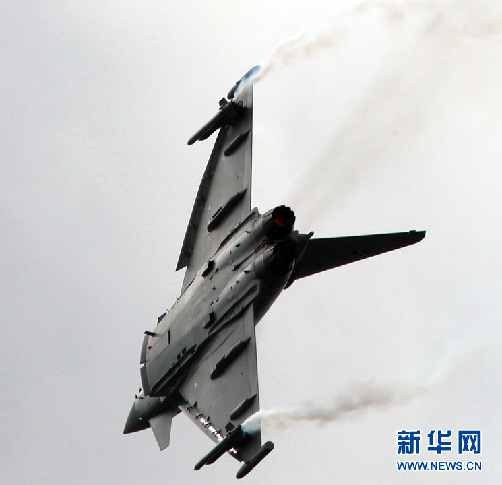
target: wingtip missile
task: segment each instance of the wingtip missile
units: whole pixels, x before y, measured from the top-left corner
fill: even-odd
[[[238,100],[240,94],[248,87],[252,85],[254,80],[261,70],[261,66],[257,65],[252,68],[238,81],[234,85],[227,94],[228,101],[223,97],[219,102],[220,109],[217,114],[201,128],[188,140],[187,144],[192,145],[197,141],[201,141],[206,139],[217,130],[226,125],[232,124],[239,118],[243,111],[243,108]]]
[[[201,141],[206,139],[217,130],[226,125],[232,124],[239,118],[242,113],[244,108],[240,105],[232,101],[231,101],[224,104],[220,103],[220,108],[216,115],[193,135],[187,142],[188,145],[192,145],[197,141]]]

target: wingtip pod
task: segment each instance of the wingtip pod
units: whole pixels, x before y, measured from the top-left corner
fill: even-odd
[[[274,443],[268,440],[257,452],[251,459],[243,464],[236,474],[236,478],[240,479],[244,477],[254,469],[274,448]]]
[[[242,78],[234,84],[234,85],[227,94],[227,98],[230,100],[235,98],[236,96],[250,85],[252,85],[253,81],[260,72],[261,70],[261,66],[257,65],[252,68],[246,72]]]
[[[205,465],[212,464],[226,452],[242,441],[244,437],[244,433],[240,425],[239,425],[227,434],[227,436],[221,441],[208,453],[194,466],[194,470],[199,470]]]

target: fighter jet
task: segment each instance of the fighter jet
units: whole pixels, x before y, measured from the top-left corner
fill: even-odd
[[[216,445],[194,465],[196,470],[213,463],[227,452],[243,464],[237,474],[237,478],[245,477],[275,446],[269,441],[262,445],[260,431],[249,432],[242,423],[259,410],[259,397],[255,327],[282,291],[301,278],[416,243],[424,238],[425,231],[315,239],[312,232],[301,233],[294,229],[295,215],[291,208],[281,204],[263,214],[251,208],[252,143],[253,133],[253,98],[252,77],[260,70],[257,66],[247,73],[220,102],[220,107],[216,115],[189,139],[188,145],[205,139],[218,130],[215,143],[200,184],[187,228],[176,270],[186,268],[180,296],[168,312],[162,314],[153,330],[145,331],[140,354],[140,373],[142,386],[133,403],[123,433],[130,433],[151,427],[161,451],[169,445],[172,418],[183,411]]]

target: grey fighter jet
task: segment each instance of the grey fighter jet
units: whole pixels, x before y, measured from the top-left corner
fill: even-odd
[[[221,101],[218,113],[189,140],[189,144],[208,138],[214,131],[219,131],[197,194],[176,269],[186,268],[180,296],[170,310],[159,317],[156,328],[145,332],[140,355],[140,371],[142,386],[134,401],[123,432],[130,433],[151,427],[161,450],[169,445],[172,418],[182,411],[216,444],[195,466],[197,470],[214,462],[226,452],[243,463],[237,474],[237,478],[245,477],[273,448],[273,442],[262,444],[260,431],[249,432],[242,423],[259,410],[259,398],[255,327],[281,292],[297,279],[416,243],[424,238],[425,232],[415,231],[387,234],[315,239],[312,232],[305,234],[294,230],[295,216],[291,208],[281,205],[263,214],[251,208],[252,138],[253,134],[252,77],[259,69],[253,67]]]

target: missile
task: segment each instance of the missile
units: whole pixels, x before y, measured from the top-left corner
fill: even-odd
[[[237,121],[243,113],[244,110],[240,103],[233,99],[239,92],[247,87],[259,73],[261,69],[261,66],[256,66],[251,69],[232,87],[227,96],[228,101],[224,98],[220,100],[220,108],[217,114],[191,137],[188,141],[188,145],[192,145],[197,141],[201,141],[206,139],[217,130],[227,125],[231,125]],[[228,156],[234,148],[238,147],[246,138],[247,134],[243,134],[234,141],[235,146],[229,146],[225,155]]]
[[[188,142],[188,145],[191,145],[197,141],[205,140],[213,133],[217,130],[226,125],[230,125],[236,122],[242,114],[244,110],[242,106],[232,101],[228,102],[225,102],[221,104],[220,108],[217,114],[191,137]]]
[[[274,448],[274,442],[269,441],[264,444],[250,460],[244,463],[238,471],[236,475],[236,479],[241,479],[254,469]]]
[[[198,470],[205,465],[212,464],[226,452],[239,443],[243,440],[245,435],[240,425],[239,425],[227,434],[225,438],[220,442],[208,453],[195,465],[194,469]]]

